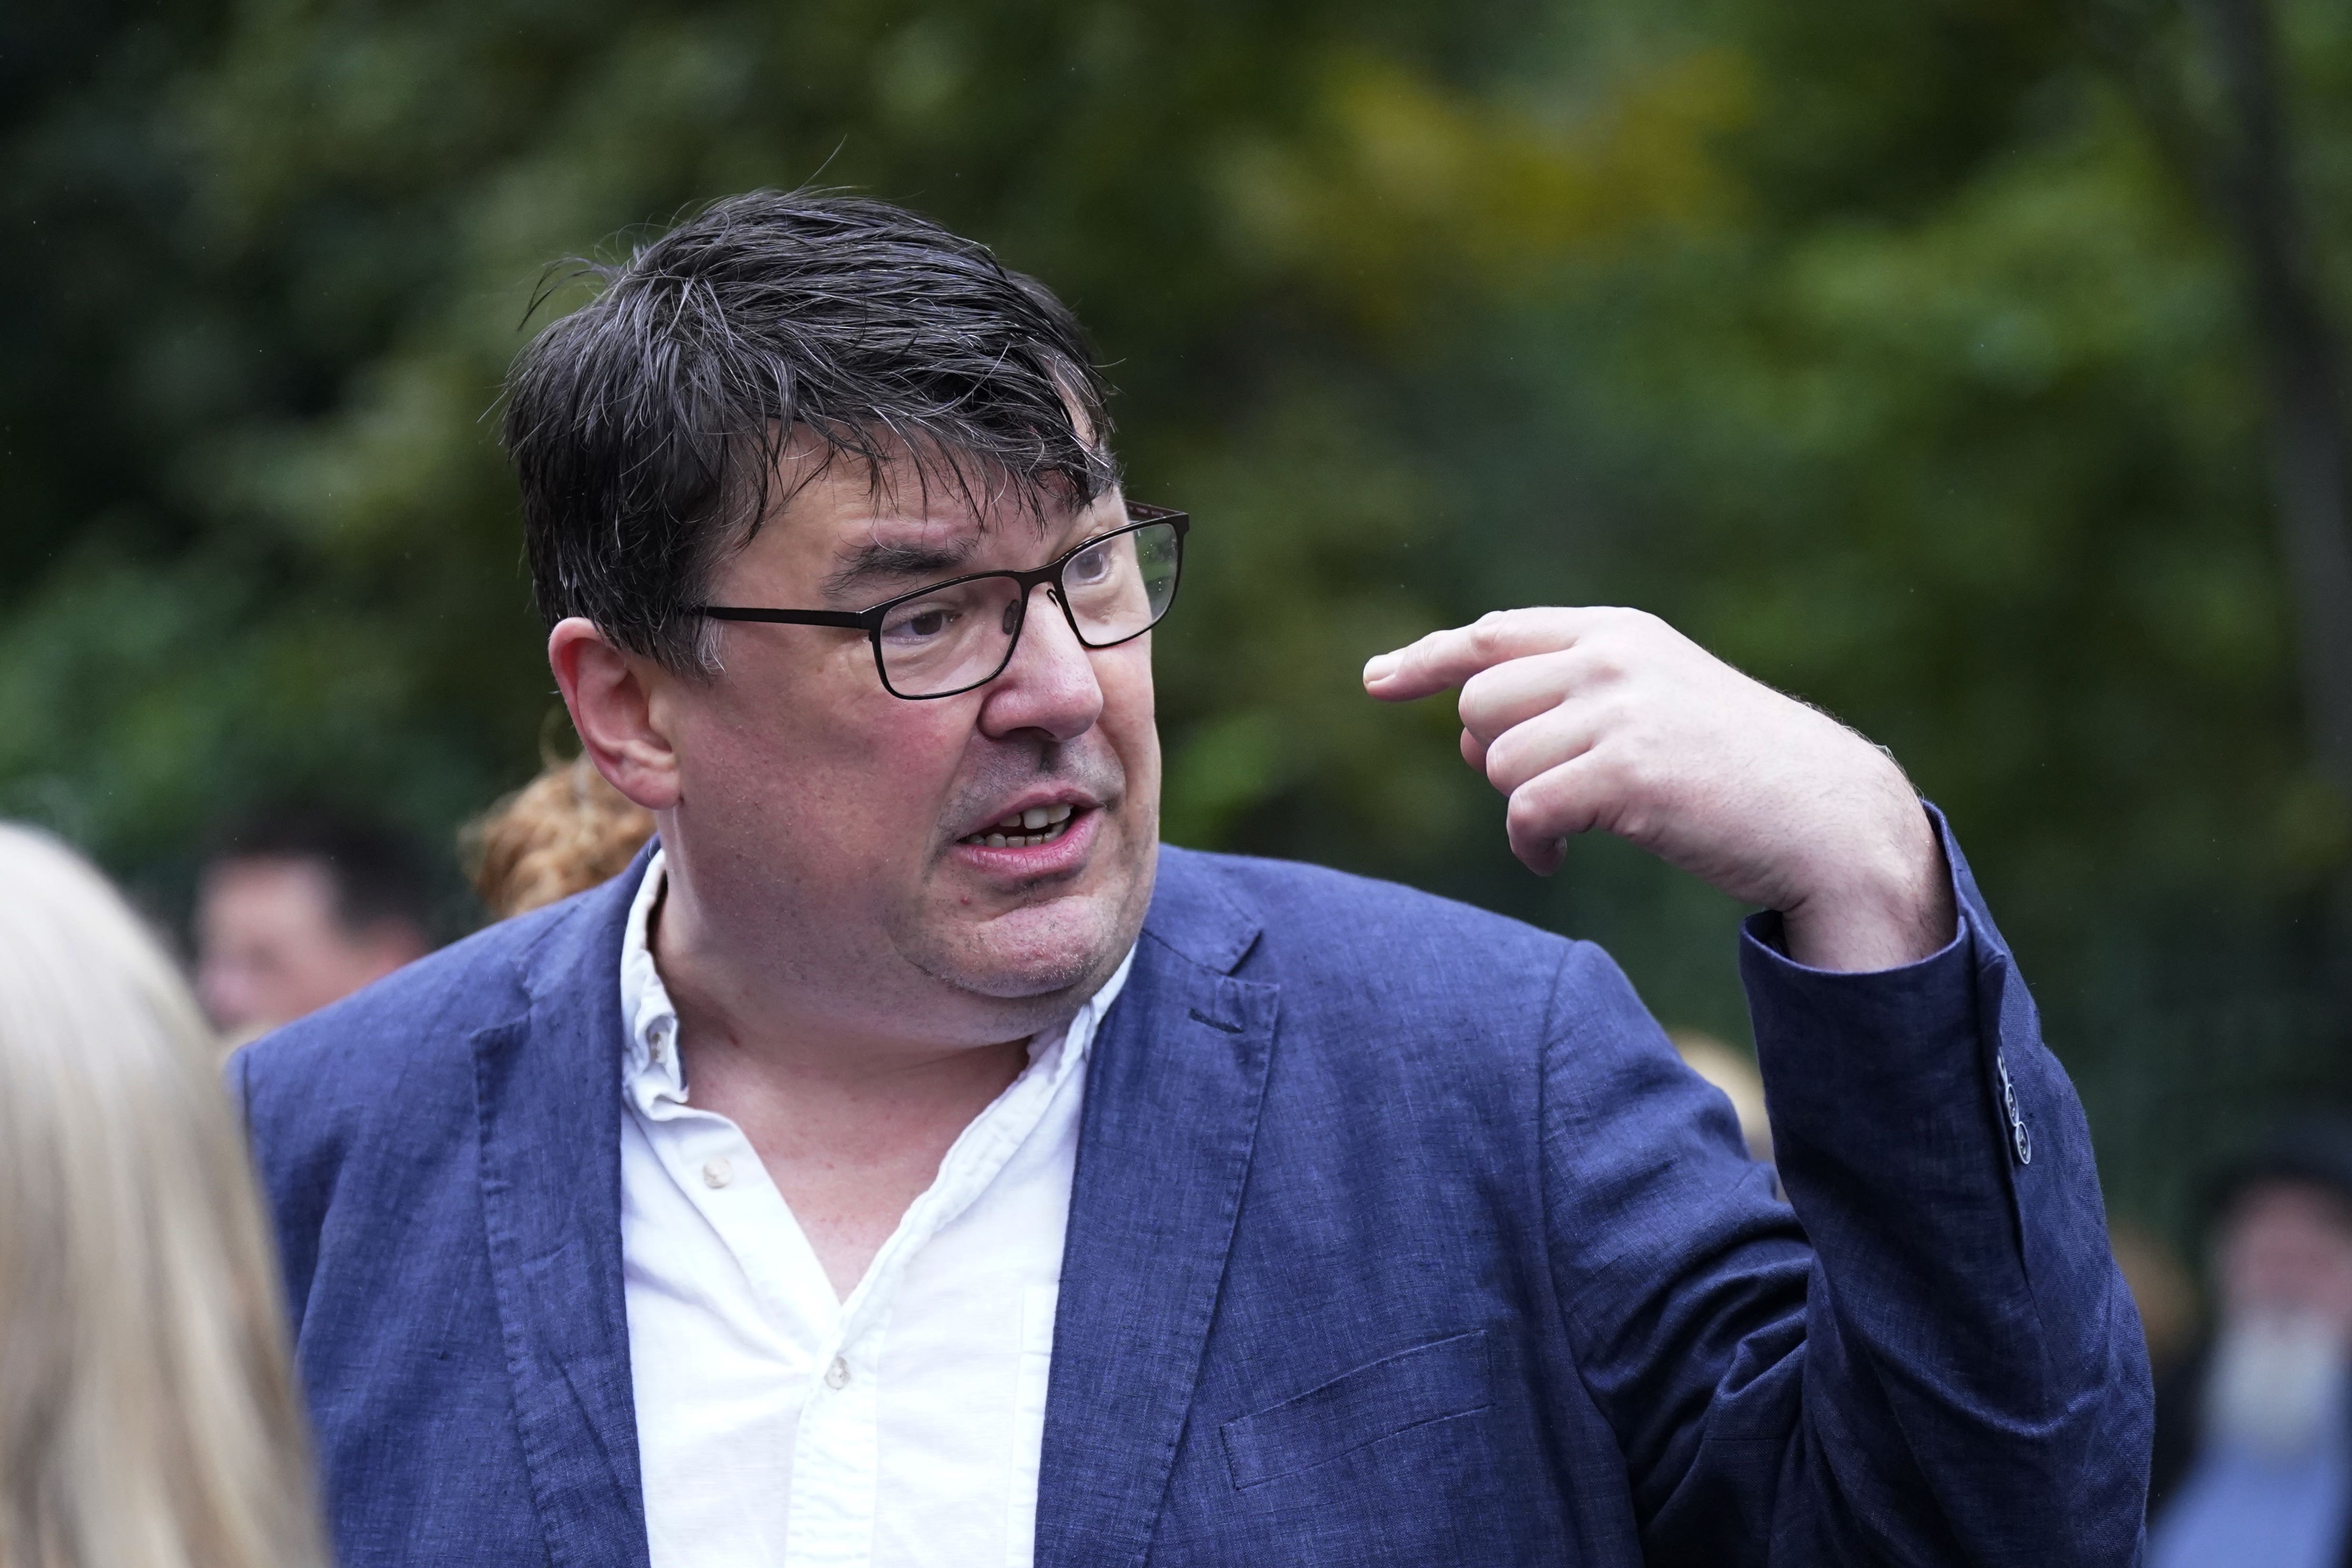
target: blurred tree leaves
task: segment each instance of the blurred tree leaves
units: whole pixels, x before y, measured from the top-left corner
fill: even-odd
[[[1721,225],[1739,204],[1739,193],[1720,167],[1716,144],[1746,119],[1753,94],[1744,57],[1717,48],[1661,62],[1566,124],[1519,101],[1452,93],[1398,62],[1344,53],[1324,66],[1301,133],[1237,141],[1214,171],[1235,256],[1264,277],[1290,276],[1364,331],[1426,325],[1432,303],[1553,295],[1568,263],[1601,256],[1623,257],[1636,243],[1664,230]]]
[[[1171,838],[1326,860],[1421,883],[1609,941],[1666,1018],[1740,1032],[1727,904],[1607,846],[1582,847],[1551,884],[1524,876],[1502,848],[1499,802],[1458,765],[1444,705],[1380,710],[1356,686],[1365,655],[1499,602],[1633,601],[1891,744],[1956,819],[2091,1097],[2129,1201],[2172,1190],[2162,1151],[2221,1134],[2158,1111],[2221,1091],[2339,1082],[2344,1019],[2318,988],[2317,898],[2347,862],[2346,805],[2310,766],[2261,459],[2261,401],[2231,259],[2072,13],[2001,0],[1403,5],[1389,0],[1147,7],[1093,0],[668,5],[173,0],[17,10],[0,19],[0,209],[15,239],[0,318],[0,810],[52,822],[130,874],[168,884],[206,822],[249,799],[306,789],[362,797],[437,836],[530,772],[551,701],[491,412],[547,262],[611,254],[713,194],[819,178],[906,202],[990,243],[1072,299],[1110,361],[1132,489],[1197,515],[1193,570],[1160,653]],[[2344,289],[2352,27],[2319,0],[2290,0],[2296,119],[2331,289]]]

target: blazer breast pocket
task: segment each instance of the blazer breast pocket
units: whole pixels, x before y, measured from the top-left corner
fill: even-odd
[[[1335,1459],[1409,1430],[1482,1411],[1493,1404],[1486,1330],[1437,1340],[1368,1364],[1272,1407],[1225,1422],[1221,1429],[1234,1486],[1242,1491]]]

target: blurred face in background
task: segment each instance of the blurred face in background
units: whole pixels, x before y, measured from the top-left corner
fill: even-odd
[[[386,919],[355,929],[343,920],[334,876],[329,867],[314,860],[256,856],[218,861],[204,875],[196,915],[197,990],[215,1026],[235,1042],[302,1017],[385,976],[428,950],[425,936],[403,920]]]
[[[2252,1186],[2231,1206],[2220,1230],[2216,1250],[2217,1278],[2224,1321],[2270,1315],[2291,1315],[2311,1319],[2341,1340],[2352,1343],[2352,1200],[2318,1183],[2276,1180]]]
[[[2352,1369],[2352,1199],[2317,1182],[2272,1178],[2251,1186],[2230,1206],[2216,1233],[2214,1266],[2221,1316],[2208,1388],[2208,1434],[2227,1442],[2284,1454],[2307,1448],[2345,1419]]]

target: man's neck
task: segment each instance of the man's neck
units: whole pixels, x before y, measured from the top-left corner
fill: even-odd
[[[665,917],[673,897],[666,894],[648,927],[648,946],[677,1016],[680,1061],[693,1105],[728,1117],[741,1129],[803,1229],[839,1295],[847,1297],[914,1199],[929,1187],[948,1150],[966,1127],[1018,1078],[1029,1060],[1028,1038],[976,1045],[925,1041],[887,1030],[859,1029],[758,986],[735,981],[741,967],[711,961],[712,953],[691,939],[692,919]]]

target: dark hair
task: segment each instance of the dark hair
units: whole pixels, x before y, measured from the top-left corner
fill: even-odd
[[[2252,1189],[2276,1183],[2307,1184],[2325,1187],[2352,1205],[2352,1117],[2340,1109],[2305,1109],[2282,1116],[2260,1140],[2223,1165],[2207,1188],[2208,1215],[2218,1218]]]
[[[327,873],[333,890],[336,918],[348,933],[356,935],[385,921],[397,921],[429,935],[434,912],[432,880],[414,842],[395,830],[331,807],[294,802],[252,811],[217,833],[206,862],[208,867],[249,861],[288,861],[318,864]]]
[[[760,191],[722,201],[639,249],[620,267],[583,267],[606,285],[597,298],[542,330],[519,358],[509,378],[503,434],[520,482],[527,548],[539,609],[549,622],[582,614],[619,644],[683,670],[699,664],[703,623],[690,615],[724,547],[748,540],[771,513],[777,461],[796,429],[824,443],[826,465],[844,455],[863,462],[877,487],[892,462],[908,460],[923,486],[945,480],[968,505],[1011,498],[1038,515],[1050,497],[1083,506],[1114,483],[1102,385],[1074,316],[1040,283],[1003,267],[987,248],[890,204],[829,193]]]

